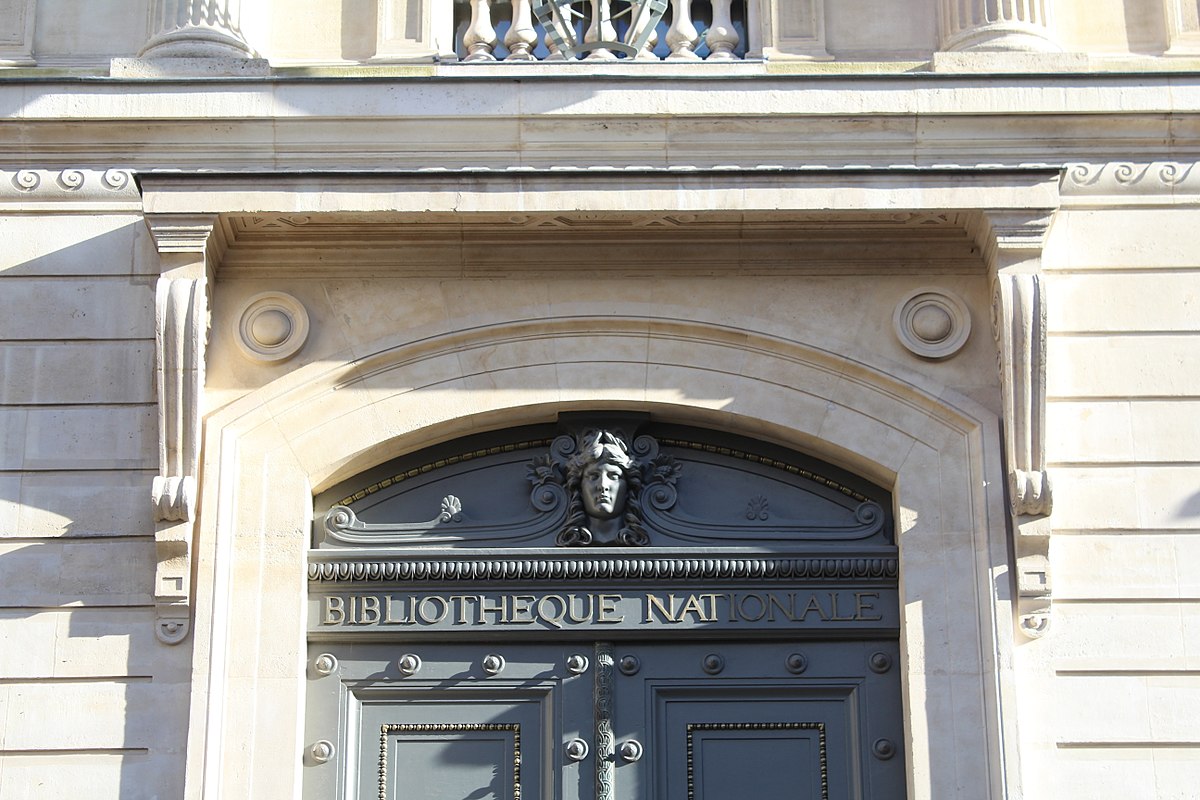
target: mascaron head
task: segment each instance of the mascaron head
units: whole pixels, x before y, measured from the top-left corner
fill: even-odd
[[[581,438],[578,449],[568,465],[570,476],[578,481],[579,489],[585,512],[589,518],[600,520],[614,519],[622,515],[625,509],[628,490],[627,474],[636,467],[627,445],[618,435],[608,431],[588,431]]]

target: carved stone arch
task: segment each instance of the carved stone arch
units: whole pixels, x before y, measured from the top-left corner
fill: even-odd
[[[722,429],[804,450],[883,485],[893,493],[900,551],[901,644],[911,798],[957,796],[965,784],[978,796],[1000,797],[1015,774],[1015,754],[1002,751],[1009,698],[1012,638],[1006,572],[1005,502],[995,415],[909,372],[900,378],[794,341],[753,331],[672,320],[573,319],[488,326],[378,350],[351,363],[312,363],[218,410],[206,420],[197,548],[195,674],[189,759],[189,781],[202,781],[216,794],[249,783],[284,797],[298,794],[297,755],[311,745],[298,735],[306,679],[303,603],[313,495],[370,466],[474,431],[547,421],[562,411],[603,408],[660,414],[682,423]],[[487,349],[489,370],[475,369],[471,351]],[[687,347],[650,349],[646,341],[686,341]],[[530,359],[532,342],[542,358]]]

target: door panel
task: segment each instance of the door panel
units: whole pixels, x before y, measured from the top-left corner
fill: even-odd
[[[307,785],[308,797],[356,800],[606,800],[904,800],[905,790],[897,644],[884,641],[785,642],[720,640],[699,642],[503,643],[313,644],[310,696],[309,737],[334,743],[339,756],[321,767]]]
[[[339,763],[329,765],[322,783],[312,782],[308,796],[365,800],[592,800],[593,772],[565,755],[565,743],[578,739],[591,743],[592,691],[589,650],[585,647],[416,644],[399,646],[366,645],[312,646],[314,664],[326,655],[337,662],[332,674],[316,676],[310,687],[309,740],[338,741]]]
[[[904,797],[904,767],[899,745],[903,740],[894,642],[809,642],[802,644],[709,642],[652,646],[633,645],[616,648],[615,732],[617,739],[617,797],[653,797],[662,800],[780,800],[848,798],[890,799]],[[635,761],[620,758],[624,742],[639,742],[644,755]],[[879,748],[888,758],[875,757],[873,741],[889,742]]]

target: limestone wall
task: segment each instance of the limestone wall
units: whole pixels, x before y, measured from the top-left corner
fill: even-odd
[[[1055,491],[1052,550],[1055,604],[1054,634],[1020,649],[1023,688],[1021,729],[1030,740],[1026,768],[1037,782],[1028,789],[1032,797],[1189,797],[1199,768],[1191,721],[1200,699],[1200,685],[1193,674],[1198,656],[1196,599],[1200,516],[1200,447],[1194,424],[1200,387],[1197,304],[1200,300],[1199,213],[1195,208],[1088,207],[1087,197],[1076,199],[1080,206],[1058,212],[1047,260],[1050,321],[1048,432]],[[1152,171],[1137,180],[1145,185],[1158,183]]]
[[[0,797],[180,797],[189,689],[190,648],[167,649],[155,642],[152,597],[154,546],[147,483],[157,469],[157,417],[155,412],[153,276],[158,270],[131,181],[118,190],[103,183],[103,172],[67,173],[67,190],[58,171],[30,173],[40,184],[24,192],[6,191],[0,203],[0,374],[0,693]]]

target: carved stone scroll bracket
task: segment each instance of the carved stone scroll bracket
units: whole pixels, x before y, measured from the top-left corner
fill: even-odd
[[[1050,526],[1045,518],[1026,518],[1017,521],[1013,528],[1016,542],[1017,628],[1026,638],[1037,639],[1047,634],[1051,623],[1051,579],[1049,554]]]
[[[1052,485],[1046,467],[1045,405],[1046,401],[1046,300],[1040,259],[1051,216],[1046,212],[986,212],[978,232],[981,248],[992,277],[993,289],[992,318],[1002,394],[1003,438],[1009,504],[1013,519],[1020,629],[1032,638],[1043,635],[1048,627],[1051,592],[1049,562],[1050,516],[1053,504]]]
[[[189,630],[192,537],[198,491],[198,477],[205,356],[209,322],[207,295],[209,244],[216,222],[215,216],[147,215],[147,222],[159,251],[161,274],[156,287],[156,379],[159,431],[159,474],[152,482],[151,497],[156,528],[156,555],[155,602],[157,614],[156,634],[163,643],[176,644],[185,638]]]

